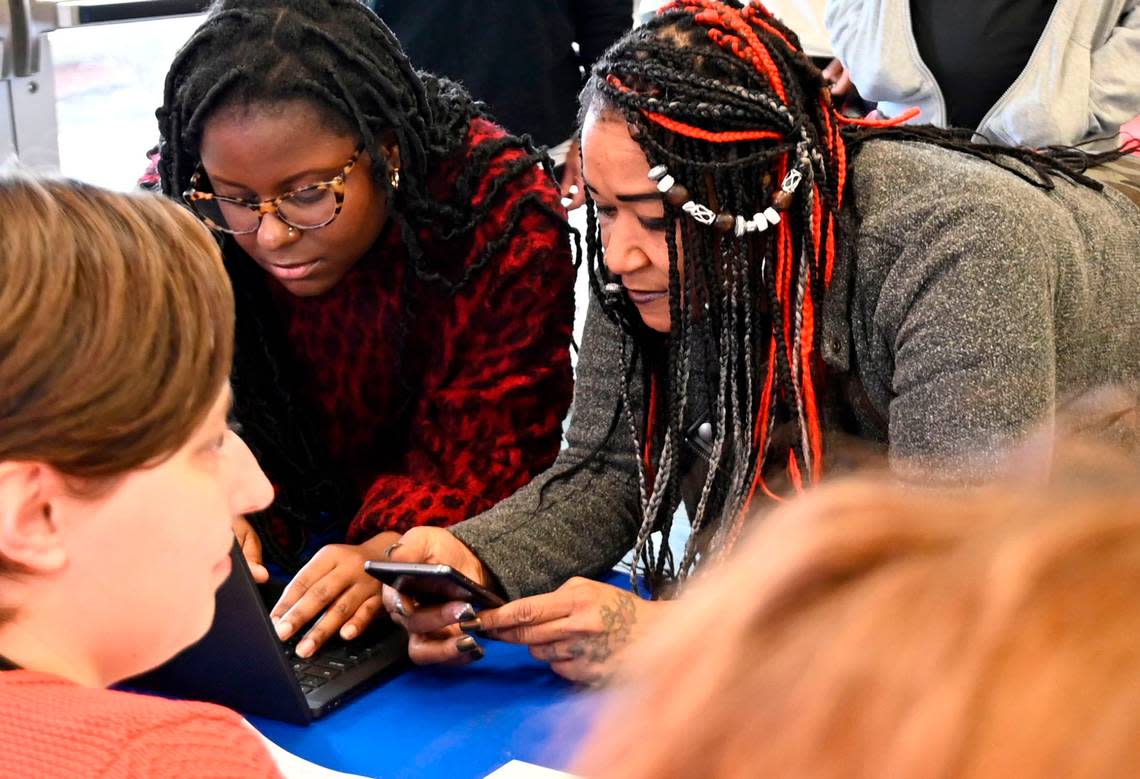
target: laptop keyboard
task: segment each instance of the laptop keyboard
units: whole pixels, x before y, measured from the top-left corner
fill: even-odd
[[[304,693],[308,693],[368,659],[379,647],[342,643],[338,645],[322,647],[313,657],[303,659],[295,656],[295,646],[299,641],[299,637],[283,644],[283,650]]]
[[[303,659],[296,656],[295,649],[315,621],[305,625],[288,640],[281,645],[285,658],[305,694],[315,690],[348,671],[360,665],[379,652],[390,651],[390,636],[392,625],[379,619],[352,642],[347,642],[335,635],[312,657]],[[267,584],[260,585],[259,590],[268,612],[278,600],[284,590],[284,581],[272,580]]]

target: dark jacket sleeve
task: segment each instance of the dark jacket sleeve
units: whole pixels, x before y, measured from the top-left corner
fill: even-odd
[[[620,332],[591,301],[579,359],[571,422],[567,435],[567,443],[552,467],[520,491],[488,511],[454,527],[452,531],[480,557],[510,598],[549,591],[574,575],[596,575],[614,566],[632,545],[641,518],[635,456],[625,413],[614,418],[621,397]],[[640,409],[639,382],[634,381],[633,403]]]

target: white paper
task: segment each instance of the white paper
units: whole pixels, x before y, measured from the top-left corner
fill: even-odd
[[[261,734],[246,721],[245,724],[258,735],[266,747],[282,775],[287,779],[369,779],[360,775],[347,773],[338,771],[318,765],[286,750]]]
[[[485,779],[575,779],[574,775],[564,772],[544,767],[518,760],[512,760],[487,776]]]

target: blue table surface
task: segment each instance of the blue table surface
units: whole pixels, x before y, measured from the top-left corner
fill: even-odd
[[[483,777],[513,758],[553,768],[565,768],[581,740],[599,701],[597,696],[556,676],[546,664],[534,660],[525,648],[482,639],[486,657],[465,667],[418,667],[405,670],[306,728],[257,717],[249,720],[264,735],[288,751],[327,768],[373,777],[410,777],[459,779]],[[628,574],[615,572],[605,580],[628,588]]]

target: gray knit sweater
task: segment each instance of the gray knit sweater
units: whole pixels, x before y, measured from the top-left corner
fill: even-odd
[[[857,436],[883,440],[896,469],[916,461],[937,462],[968,476],[980,474],[1019,434],[1050,423],[1057,402],[1099,384],[1140,379],[1140,210],[1114,190],[1102,194],[1058,180],[1052,192],[1039,189],[994,165],[931,145],[876,140],[865,145],[851,168],[857,232],[854,258],[836,270],[824,304],[822,350],[830,371],[858,376],[873,410],[849,408]],[[640,520],[635,454],[624,421],[593,461],[567,478],[551,479],[595,450],[609,427],[621,389],[618,330],[592,304],[583,337],[568,445],[548,471],[498,506],[453,528],[494,573],[510,598],[551,590],[571,576],[595,574],[613,566],[631,546]]]

